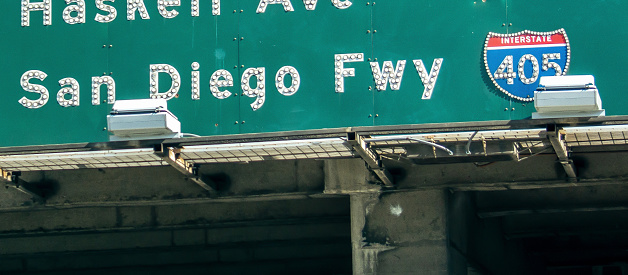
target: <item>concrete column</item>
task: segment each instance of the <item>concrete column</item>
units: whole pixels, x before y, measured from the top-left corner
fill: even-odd
[[[381,187],[371,181],[371,173],[367,170],[363,161],[358,159],[351,160],[331,160],[325,162],[325,194],[348,194],[351,198],[351,234],[353,254],[353,274],[454,274],[462,269],[450,270],[451,263],[450,250],[448,243],[448,192],[443,189],[420,191],[382,191]]]
[[[354,274],[376,274],[378,261],[377,260],[378,254],[383,251],[393,249],[393,247],[376,243],[367,243],[363,234],[366,222],[366,218],[368,214],[379,201],[379,193],[372,193],[368,194],[357,194],[351,195],[351,238],[353,253],[353,270]]]
[[[450,262],[447,238],[447,193],[443,190],[358,194],[351,195],[351,216],[354,274],[450,274],[449,270]]]
[[[324,165],[325,179],[325,194],[344,194],[371,193],[379,192],[381,189],[380,185],[374,184],[372,173],[367,169],[364,161],[360,159],[342,159],[338,160],[327,160]]]

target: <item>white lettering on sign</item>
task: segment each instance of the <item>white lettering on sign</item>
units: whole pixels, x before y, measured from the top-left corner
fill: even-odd
[[[115,81],[112,77],[108,76],[102,76],[98,77],[92,77],[92,105],[100,105],[100,90],[102,85],[105,85],[107,88],[107,97],[106,101],[109,105],[115,103],[116,88]]]
[[[259,5],[258,3],[257,13],[263,13],[267,10],[266,9],[269,4],[279,4],[283,6],[285,12],[290,12],[294,11],[294,9],[290,1],[291,0],[260,0]]]
[[[303,2],[305,6],[306,10],[310,10],[309,11],[315,10],[317,3],[318,0],[303,0]]]
[[[394,64],[390,61],[384,61],[383,65],[383,69],[380,70],[379,62],[371,62],[371,68],[376,85],[377,91],[385,91],[390,81],[391,90],[399,90],[401,83],[406,63],[406,60],[398,60],[396,68],[392,66]]]
[[[528,85],[536,82],[539,76],[539,64],[537,58],[531,54],[525,54],[520,58],[518,63],[517,72],[514,71],[514,65],[513,63],[514,57],[511,55],[506,56],[494,74],[494,79],[507,79],[507,84],[511,85],[514,84],[514,78],[517,77],[517,73],[518,71],[518,76],[523,83]],[[548,54],[543,54],[542,69],[544,71],[551,69],[555,70],[555,75],[557,76],[562,75],[562,68],[555,62],[550,62],[549,60],[560,60],[560,53],[550,53]],[[528,78],[525,74],[525,64],[529,62],[532,66],[532,75]]]
[[[174,10],[168,10],[167,7],[178,6],[182,5],[181,4],[180,0],[161,0],[157,1],[158,5],[158,9],[163,18],[172,18],[176,17],[179,13],[178,11]]]
[[[399,90],[401,85],[402,80],[406,63],[406,60],[398,60],[396,68],[394,67],[392,61],[383,61],[383,67],[381,70],[378,62],[371,62],[370,64],[377,90],[382,91],[386,91],[389,81],[390,83],[391,90]],[[422,60],[421,59],[413,60],[414,65],[424,87],[422,95],[422,100],[430,100],[439,75],[443,60],[443,58],[436,58],[434,61],[430,71],[427,70]]]
[[[233,77],[229,71],[221,69],[214,72],[211,77],[210,84],[210,90],[214,97],[220,99],[224,99],[229,97],[233,94],[227,90],[222,91],[218,88],[229,87],[234,87],[234,82]]]
[[[519,77],[523,84],[530,84],[534,83],[538,79],[539,73],[539,66],[537,58],[534,55],[530,54],[524,54],[520,59],[518,65],[518,67]],[[525,74],[524,68],[527,61],[528,61],[532,64],[533,72],[532,76],[529,79]]]
[[[79,84],[77,80],[73,78],[66,78],[59,80],[59,85],[62,87],[57,94],[57,100],[60,106],[64,107],[79,106],[79,101],[80,91]],[[68,100],[65,95],[69,95],[70,97]],[[70,87],[63,87],[68,86]]]
[[[426,69],[422,60],[415,60],[413,61],[418,74],[419,75],[424,86],[424,90],[423,92],[422,99],[426,100],[430,99],[433,94],[433,91],[437,81],[441,68],[444,58],[438,58],[433,61],[431,70],[428,74]]]
[[[219,15],[220,15],[220,0],[212,0],[212,15],[216,16]],[[191,0],[193,1],[192,6],[193,4],[193,12],[192,16],[198,16],[198,12],[196,11],[196,15],[194,14],[195,10],[199,10],[198,9],[198,0]],[[196,4],[196,9],[194,9],[194,7]]]
[[[127,20],[131,21],[136,19],[135,18],[136,11],[139,11],[141,19],[150,19],[150,17],[147,10],[143,0],[127,0]]]
[[[181,82],[180,74],[174,67],[167,64],[155,64],[150,66],[150,97],[154,99],[164,99],[169,100],[173,98],[177,95],[180,88]],[[166,73],[170,75],[171,81],[171,86],[167,92],[161,93],[159,91],[159,73]]]
[[[32,0],[21,0],[21,25],[25,27],[30,26],[30,13],[34,11],[43,11],[43,25],[52,25],[52,0],[43,0],[43,2],[29,2]],[[65,0],[67,5],[63,11],[63,16],[64,22],[71,25],[76,24],[84,24],[86,20],[86,11],[87,9],[85,0]],[[105,3],[115,3],[116,0],[94,0],[95,6],[102,14],[97,12],[94,18],[95,21],[101,23],[109,23],[116,19],[117,15],[117,11],[113,6]],[[145,4],[144,0],[127,0],[127,8],[126,12],[128,21],[134,21],[138,12],[142,20],[149,20],[150,16],[149,12]],[[167,8],[181,6],[181,0],[155,0],[157,3],[157,10],[163,18],[171,19],[179,16],[179,11]],[[293,12],[294,8],[290,0],[260,0],[256,12],[259,13],[264,13],[269,5],[281,5],[285,12]],[[191,4],[190,16],[195,17],[200,17],[200,0],[190,0]],[[331,0],[331,4],[338,9],[346,9],[352,6],[352,2],[348,0]],[[210,0],[212,7],[212,15],[216,16],[220,15],[221,0]],[[302,0],[306,10],[311,11],[315,11],[318,0]]]
[[[300,76],[298,72],[295,67],[289,66],[283,66],[277,73],[275,79],[276,83],[276,87],[279,93],[285,96],[291,96],[295,94],[299,90],[301,79],[300,81]],[[285,85],[284,86],[287,74],[292,78],[289,87]]]
[[[31,70],[26,72],[22,75],[20,83],[22,87],[25,91],[40,94],[39,98],[35,100],[31,100],[23,96],[19,101],[20,104],[25,107],[31,109],[36,109],[41,107],[45,105],[48,101],[49,97],[49,93],[47,89],[42,85],[28,83],[32,79],[37,79],[43,81],[46,79],[47,75],[45,72],[37,70]]]
[[[495,70],[494,77],[496,79],[507,79],[507,84],[511,85],[514,84],[514,78],[516,77],[516,73],[514,72],[513,61],[513,55],[509,55],[504,58],[504,59],[496,71]]]
[[[262,107],[265,102],[265,67],[260,67],[258,68],[250,68],[245,70],[242,76],[241,81],[241,85],[243,94],[249,97],[254,97],[257,99],[252,103],[250,105],[254,112],[255,111]],[[250,86],[250,78],[255,76],[257,80],[255,89]]]
[[[561,53],[551,53],[549,54],[543,54],[543,63],[542,67],[543,71],[547,71],[550,69],[554,69],[555,71],[555,76],[559,76],[562,75],[562,69],[558,63],[554,62],[549,62],[549,60],[557,60],[561,59],[560,54]]]
[[[191,66],[193,71],[191,73],[191,84],[192,82],[191,94],[192,100],[200,100],[200,72],[198,71],[200,68],[200,64],[197,62],[193,62]]]
[[[191,15],[192,17],[196,17],[200,16],[199,5],[199,0],[191,0]],[[211,0],[214,2],[214,7],[216,4],[217,1],[218,9],[220,5],[220,0]],[[214,15],[217,15],[215,11],[214,10]],[[219,9],[218,10],[218,15],[219,13]]]
[[[95,21],[102,23],[106,23],[111,22],[117,17],[117,11],[114,7],[110,5],[104,4],[105,1],[110,2],[115,2],[115,0],[96,0],[96,8],[107,13],[108,14],[104,15],[97,13],[95,17]]]
[[[149,97],[155,99],[159,98],[169,100],[176,98],[182,84],[182,80],[178,71],[174,66],[167,64],[150,64],[149,69]],[[266,67],[254,67],[245,69],[240,79],[242,95],[256,99],[250,104],[253,111],[260,110],[266,101]],[[379,91],[385,91],[389,82],[392,90],[399,90],[405,69],[406,60],[399,60],[395,69],[391,61],[384,61],[381,70],[378,62],[371,62],[370,66]],[[21,86],[25,91],[40,94],[40,98],[33,100],[23,97],[19,100],[20,104],[29,109],[36,109],[46,105],[49,96],[48,91],[44,86],[30,83],[31,79],[45,80],[47,76],[43,71],[35,70],[29,70],[23,74],[20,80]],[[281,67],[275,74],[274,81],[277,91],[284,96],[293,96],[298,92],[302,81],[301,75],[295,67],[287,65]],[[344,68],[344,63],[359,62],[364,62],[364,53],[351,53],[349,54],[335,54],[335,93],[344,93],[344,82],[346,77],[354,77],[356,68]],[[427,100],[431,98],[442,66],[443,58],[436,58],[433,63],[430,72],[426,69],[421,58],[413,61],[419,77],[424,86],[422,99]],[[230,97],[234,94],[227,89],[222,88],[234,87],[234,79],[231,73],[224,69],[218,69],[210,76],[209,87],[214,98],[222,100]],[[91,87],[92,95],[92,105],[100,105],[101,101],[100,95],[102,86],[106,86],[106,99],[102,101],[111,104],[115,103],[116,97],[116,83],[111,76],[104,75],[92,77]],[[78,81],[73,78],[60,79],[59,84],[62,88],[57,94],[57,101],[61,107],[80,106],[80,87]],[[200,64],[194,61],[191,66],[191,100],[200,100],[201,96]],[[171,85],[167,91],[159,93],[160,73],[168,74]],[[544,59],[544,64],[548,69],[556,67],[549,60],[561,58],[559,54],[548,54]],[[524,56],[523,60],[532,60]],[[561,71],[559,66],[556,71]]]
[[[364,53],[354,53],[352,54],[335,54],[335,89],[336,93],[344,93],[344,85],[345,77],[355,77],[355,68],[350,68],[344,69],[344,63],[353,62],[364,62]]]
[[[63,11],[63,17],[64,21],[68,24],[78,24],[85,23],[86,12],[85,7],[85,0],[66,0],[67,7]],[[77,3],[74,5],[69,5],[72,3]],[[75,16],[71,15],[76,12]]]
[[[547,35],[549,36],[526,36],[506,37],[502,37],[501,39],[501,43],[505,45],[510,44],[516,44],[533,43],[552,42],[552,38],[551,35]]]
[[[283,6],[285,12],[290,12],[295,11],[290,0],[260,0],[259,5],[258,3],[257,13],[265,13],[267,7],[271,4],[279,4]],[[349,8],[352,4],[352,2],[348,0],[342,1],[336,0],[332,0],[331,2],[333,6],[339,9],[345,9]],[[311,11],[315,10],[318,0],[303,0],[303,3],[307,11]]]
[[[31,3],[30,0],[21,0],[21,26],[30,26],[30,11],[43,11],[43,25],[52,25],[51,15],[52,9],[51,0],[45,0],[42,2],[37,2]]]
[[[332,3],[336,8],[341,9],[345,9],[349,8],[352,4],[352,2],[348,0],[343,1],[337,0],[332,0]]]

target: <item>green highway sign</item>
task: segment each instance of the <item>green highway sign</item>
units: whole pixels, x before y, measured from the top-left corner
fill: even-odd
[[[85,142],[109,141],[106,117],[117,100],[159,98],[168,99],[168,109],[179,118],[183,132],[203,136],[343,127],[525,119],[535,110],[529,95],[543,75],[594,75],[607,115],[627,115],[623,64],[628,63],[628,29],[623,13],[628,7],[625,1],[543,0],[512,1],[402,0],[395,1],[315,0],[14,0],[1,2],[0,25],[0,121],[3,125],[0,147]],[[501,53],[506,48],[513,52]]]

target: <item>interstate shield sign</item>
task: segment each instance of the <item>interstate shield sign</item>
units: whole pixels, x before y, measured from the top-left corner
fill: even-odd
[[[484,60],[487,72],[495,86],[509,97],[522,101],[532,101],[541,76],[565,75],[569,67],[570,57],[569,41],[563,28],[552,32],[535,32],[527,30],[512,34],[501,34],[490,32],[487,36],[484,47]]]

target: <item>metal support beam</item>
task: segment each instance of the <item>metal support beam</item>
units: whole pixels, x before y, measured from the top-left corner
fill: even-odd
[[[557,155],[565,171],[570,179],[575,180],[577,176],[575,167],[572,160],[569,157],[567,147],[564,140],[565,134],[562,129],[553,125],[547,126],[547,136],[551,143],[553,148]]]
[[[483,219],[488,218],[496,218],[508,216],[522,215],[545,214],[556,214],[569,213],[592,212],[621,211],[628,211],[628,207],[624,206],[613,206],[611,207],[584,207],[558,208],[552,208],[530,209],[503,210],[485,211],[481,211],[477,213],[478,217]]]
[[[180,157],[180,149],[171,147],[162,147],[161,152],[157,152],[165,161],[177,170],[186,176],[186,178],[192,181],[201,187],[208,191],[213,191],[216,189],[201,179],[201,177],[198,173],[198,167],[191,163]]]
[[[5,182],[5,188],[13,188],[27,195],[31,196],[33,202],[41,203],[45,203],[45,198],[38,194],[32,191],[27,188],[28,182],[24,181],[18,177],[22,174],[19,172],[11,172],[0,169],[1,180]]]
[[[366,163],[370,171],[374,172],[381,181],[386,186],[392,187],[394,184],[392,179],[392,175],[386,170],[380,158],[374,151],[370,149],[368,144],[366,143],[365,138],[361,136],[354,132],[348,134],[347,140],[356,152]]]

